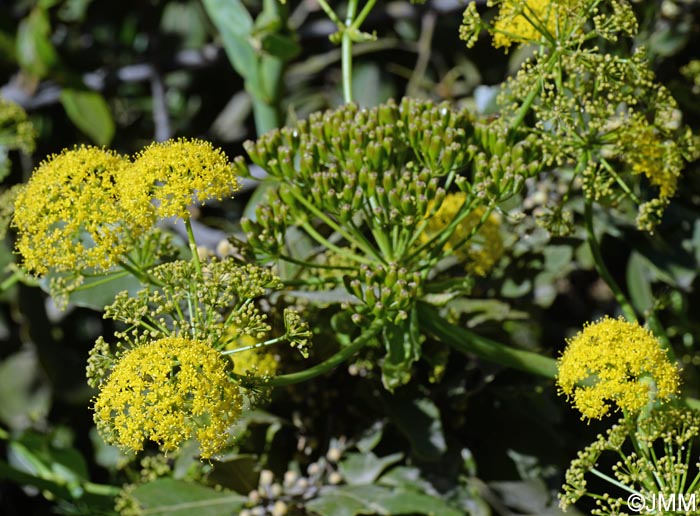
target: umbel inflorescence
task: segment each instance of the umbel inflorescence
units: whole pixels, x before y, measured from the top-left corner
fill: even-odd
[[[260,307],[259,299],[284,285],[271,270],[225,258],[200,258],[190,220],[189,204],[229,196],[238,188],[238,176],[224,154],[206,141],[181,139],[152,144],[132,159],[104,149],[82,146],[52,156],[41,164],[17,197],[13,223],[18,232],[17,249],[27,270],[36,275],[75,279],[65,290],[91,287],[92,283],[80,284],[85,276],[111,278],[132,274],[143,286],[135,292],[121,291],[105,310],[105,316],[119,323],[112,342],[100,337],[91,352],[87,365],[88,384],[101,390],[94,400],[95,423],[107,441],[132,451],[140,451],[147,440],[155,441],[164,452],[172,452],[188,439],[197,439],[202,457],[210,457],[230,443],[228,429],[247,404],[254,403],[267,377],[278,370],[274,356],[264,352],[265,347],[285,340],[305,354],[311,331],[292,307],[282,307],[278,321]],[[174,259],[177,254],[157,223],[167,217],[178,217],[187,227],[190,260]]]
[[[208,199],[229,196],[238,188],[237,177],[227,159],[209,143],[199,140],[172,140],[164,143],[153,144],[133,160],[112,151],[93,147],[79,146],[50,157],[39,166],[16,198],[13,222],[18,234],[17,249],[27,270],[39,276],[49,273],[96,274],[109,272],[116,266],[130,265],[141,267],[152,265],[159,249],[157,239],[150,238],[157,230],[156,223],[164,217],[173,216],[189,219],[187,208],[195,199],[203,202]]]
[[[568,191],[583,190],[586,199],[616,206],[632,203],[638,207],[637,226],[650,232],[656,227],[675,192],[684,165],[698,156],[698,140],[682,123],[680,110],[667,89],[656,81],[643,46],[629,52],[619,51],[624,39],[637,34],[637,22],[630,4],[624,0],[609,2],[586,0],[555,2],[544,0],[503,0],[494,3],[499,9],[493,25],[482,20],[473,2],[466,8],[460,35],[469,46],[475,43],[482,27],[492,34],[494,46],[535,43],[540,47],[505,84],[499,99],[501,114],[506,124],[521,126],[522,130],[535,135],[543,162]],[[561,213],[561,206],[551,206],[552,212]],[[611,42],[615,43],[614,50],[606,51]]]
[[[677,393],[681,381],[675,365],[671,363],[659,342],[649,330],[624,320],[605,317],[594,323],[586,325],[582,331],[567,341],[568,345],[558,361],[559,370],[557,380],[560,391],[567,396],[581,413],[583,418],[598,419],[609,412],[611,404],[627,413],[635,414],[654,400],[664,400]]]
[[[468,111],[454,111],[449,105],[405,98],[398,104],[391,101],[372,109],[360,109],[353,104],[315,115],[295,126],[274,131],[244,145],[253,162],[266,170],[275,182],[266,202],[258,207],[255,220],[241,221],[250,244],[261,260],[283,260],[300,267],[299,278],[307,273],[330,288],[344,288],[352,297],[347,306],[358,325],[382,321],[381,339],[388,353],[382,362],[384,383],[390,389],[410,379],[410,365],[420,357],[420,338],[415,326],[415,303],[450,265],[461,265],[462,273],[485,276],[503,254],[498,204],[516,193],[527,177],[536,175],[541,165],[531,151],[532,141],[495,124],[477,121]],[[287,239],[292,230],[301,232],[313,245],[307,254],[297,255]],[[241,157],[234,162],[244,175],[250,173]],[[465,289],[464,280],[448,288]]]

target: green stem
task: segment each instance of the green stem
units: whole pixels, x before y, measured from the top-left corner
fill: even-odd
[[[202,276],[202,269],[201,264],[197,250],[196,240],[195,239],[190,219],[185,217],[185,225],[187,233],[188,239],[188,245],[191,252],[193,262],[195,266],[197,272],[200,277]]]
[[[625,193],[630,198],[637,204],[641,204],[640,199],[632,192],[628,186],[624,181],[605,158],[601,158],[600,162],[603,166],[610,174],[615,180]]]
[[[276,344],[285,340],[287,336],[284,335],[279,337],[262,342],[251,345],[224,351],[220,352],[221,355],[229,355],[260,348]]]
[[[145,271],[131,264],[124,260],[119,260],[119,266],[143,283],[154,285],[156,286],[163,287],[164,285],[163,283],[152,276]]]
[[[479,358],[551,379],[555,378],[557,374],[557,364],[554,359],[532,352],[516,349],[478,335],[468,330],[454,326],[439,315],[438,310],[428,304],[420,302],[418,306],[418,312],[421,328],[455,349],[461,352],[475,355]]]
[[[642,494],[635,490],[613,478],[599,471],[595,468],[590,468],[591,473],[608,482],[632,494],[640,495]]]
[[[329,18],[340,28],[343,24],[336,14],[330,6],[325,0],[318,0],[319,5]]]
[[[376,3],[376,0],[368,0],[358,16],[355,19],[352,23],[351,28],[358,30],[369,14],[373,8]]]
[[[350,344],[343,348],[330,358],[308,369],[298,372],[275,377],[270,380],[269,385],[276,387],[288,385],[302,382],[320,375],[334,368],[355,354],[378,334],[382,326],[380,322],[376,321],[369,326],[369,328]]]
[[[17,270],[12,271],[12,275],[5,279],[0,285],[0,293],[1,293],[8,289],[18,282],[19,282],[22,277],[21,271]]]
[[[345,27],[342,34],[341,46],[342,64],[342,79],[344,99],[345,104],[353,102],[352,87],[352,45],[353,43],[350,29],[352,28],[354,20],[357,10],[358,0],[349,0],[345,23]]]
[[[637,317],[634,309],[607,268],[605,264],[599,244],[595,236],[593,224],[593,216],[592,203],[589,199],[585,199],[585,209],[584,213],[587,236],[587,243],[594,259],[596,269],[599,275],[611,289],[616,300],[620,306],[625,317],[630,322],[637,322]]]
[[[511,125],[511,129],[514,130],[519,127],[524,120],[531,106],[542,87],[544,80],[541,76],[537,81],[535,85],[530,91],[521,106],[515,119]],[[547,68],[547,73],[551,72],[554,68],[555,64],[559,58],[559,53],[556,51],[550,55]]]

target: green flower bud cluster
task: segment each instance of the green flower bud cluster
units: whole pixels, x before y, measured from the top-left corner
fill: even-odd
[[[307,281],[312,289],[334,272],[355,300],[344,305],[359,326],[378,321],[401,327],[407,325],[418,297],[442,269],[435,267],[448,256],[470,274],[486,275],[502,254],[502,245],[484,246],[480,232],[488,225],[490,238],[500,239],[498,218],[491,215],[497,205],[521,187],[525,179],[539,173],[540,161],[535,158],[531,141],[495,122],[477,122],[468,111],[455,111],[446,104],[407,98],[398,103],[391,101],[369,110],[351,104],[323,113],[317,113],[291,127],[269,132],[256,141],[243,144],[252,161],[270,174],[274,188],[269,189],[267,200],[257,206],[255,220],[245,219],[240,223],[257,258],[270,261],[283,260],[302,267],[295,281]],[[290,240],[301,232],[314,247],[301,256]],[[233,162],[240,176],[251,175],[241,156]],[[393,356],[404,356],[406,369],[416,356],[397,351]],[[440,209],[449,196],[450,210]],[[398,337],[389,347],[400,345]]]
[[[608,53],[601,49],[606,43],[637,34],[638,25],[633,9],[627,1],[569,0],[558,2],[546,0],[500,0],[488,5],[498,5],[499,11],[492,25],[481,19],[473,2],[465,10],[460,34],[469,46],[473,45],[481,28],[487,28],[493,36],[494,46],[508,47],[514,43],[538,43],[541,49],[522,65],[515,77],[507,80],[498,101],[502,107],[501,122],[504,126],[520,130],[533,136],[544,166],[552,168],[556,177],[575,169],[574,177],[564,179],[571,193],[581,191],[589,201],[605,202],[612,207],[626,201],[638,207],[637,227],[651,232],[661,218],[674,193],[685,162],[693,160],[698,154],[697,140],[683,123],[675,101],[667,90],[656,81],[643,48],[637,47],[631,54],[622,52]],[[549,206],[545,210],[555,216],[540,218],[551,231],[558,232],[566,228],[559,215],[561,207]],[[568,192],[561,199],[571,198]]]
[[[352,319],[360,325],[365,318],[385,320],[397,325],[406,320],[415,300],[419,294],[420,276],[418,272],[409,272],[406,268],[400,267],[395,264],[389,264],[371,268],[366,265],[360,266],[359,274],[357,278],[351,280],[346,276],[346,287],[360,302]]]
[[[693,448],[700,434],[700,414],[693,410],[668,406],[654,408],[649,414],[637,419],[623,418],[604,435],[599,435],[596,441],[579,453],[566,472],[566,482],[560,495],[560,507],[564,510],[585,496],[595,500],[596,508],[591,511],[592,515],[606,516],[619,514],[627,508],[626,501],[629,493],[637,493],[649,500],[648,507],[655,507],[651,500],[658,495],[696,497],[700,494],[698,483],[700,479],[694,457]],[[612,489],[621,488],[618,496],[590,492],[588,477],[601,478],[611,483]],[[602,454],[614,454],[619,458],[611,467],[611,475],[599,468],[609,462],[601,458]],[[672,514],[694,514],[680,510]]]
[[[534,177],[541,171],[542,163],[538,158],[536,136],[531,134],[519,134],[513,131],[501,121],[481,122],[475,125],[475,137],[480,145],[473,144],[468,147],[468,152],[473,161],[474,182],[484,186],[478,190],[477,195],[491,199],[502,200],[504,192],[520,192],[526,178]],[[459,182],[460,188],[465,189]]]

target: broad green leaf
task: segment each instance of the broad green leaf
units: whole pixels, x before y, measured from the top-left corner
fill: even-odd
[[[256,53],[249,43],[249,39],[253,25],[253,19],[242,2],[238,0],[203,0],[203,4],[211,20],[218,30],[228,57],[235,70],[243,77],[248,80],[250,76],[257,73],[257,64]]]
[[[365,63],[354,66],[352,80],[352,88],[354,95],[354,101],[360,106],[369,108],[377,105],[387,100],[395,94],[391,85],[391,81],[387,81],[382,75],[382,71],[376,63]]]
[[[429,399],[421,397],[416,393],[412,392],[402,392],[386,399],[385,407],[391,419],[410,442],[414,453],[424,460],[438,460],[447,448],[442,424],[438,407]]]
[[[637,310],[642,313],[652,308],[654,304],[654,298],[650,284],[652,279],[648,262],[642,255],[635,251],[633,251],[627,263],[626,276],[627,286],[632,303]]]
[[[403,453],[398,453],[379,458],[371,452],[367,453],[352,453],[347,455],[338,465],[340,473],[348,484],[357,485],[370,484],[376,481],[385,469],[403,459]]]
[[[37,422],[43,421],[46,417],[51,405],[51,389],[40,365],[36,353],[32,350],[24,350],[9,356],[0,364],[0,420],[9,427],[15,429],[24,429]]]
[[[301,48],[297,41],[286,35],[275,33],[268,33],[261,38],[262,49],[269,54],[283,61],[288,61],[293,59],[298,56],[301,51]]]
[[[421,477],[421,473],[419,469],[415,467],[400,466],[396,466],[383,475],[378,479],[377,483],[384,486],[402,488],[427,494],[436,494],[435,488],[428,481]]]
[[[370,428],[364,431],[356,443],[356,446],[359,451],[363,453],[368,453],[378,445],[382,437],[385,424],[381,421],[375,421]]]
[[[488,485],[498,492],[506,505],[521,512],[528,514],[543,514],[545,510],[551,505],[556,505],[556,503],[552,504],[552,498],[542,478],[521,481],[511,481],[493,482]]]
[[[208,474],[209,481],[225,488],[244,493],[250,492],[258,487],[259,472],[258,459],[257,455],[240,455],[233,458],[220,461],[212,461],[213,470]]]
[[[443,499],[410,490],[386,488],[374,485],[346,485],[337,487],[327,486],[321,489],[319,496],[306,504],[306,509],[319,516],[354,516],[370,514],[387,515],[399,515],[403,514],[437,516],[465,516],[462,511],[452,508]]]
[[[34,431],[26,431],[19,439],[12,441],[8,444],[8,456],[11,466],[30,475],[52,482],[60,486],[66,486],[73,497],[78,498],[83,494],[83,484],[88,481],[89,475],[86,462],[81,453],[70,445],[70,441],[61,446],[59,435],[40,434]]]
[[[142,516],[154,515],[175,516],[231,516],[243,508],[248,499],[236,493],[224,491],[219,491],[196,484],[174,479],[162,478],[149,483],[138,486],[131,494],[141,507]]]
[[[386,389],[391,391],[407,383],[411,378],[413,363],[420,358],[421,339],[417,319],[417,311],[413,309],[409,318],[403,325],[387,325],[383,332],[383,338],[386,349],[386,354],[382,364],[382,381]]]
[[[65,88],[61,91],[60,100],[68,116],[75,125],[98,145],[107,146],[113,138],[115,130],[115,124],[110,109],[102,95],[98,92]]]
[[[39,78],[45,77],[58,61],[58,56],[50,38],[51,29],[48,14],[44,9],[36,8],[18,25],[16,44],[17,60],[22,67]]]

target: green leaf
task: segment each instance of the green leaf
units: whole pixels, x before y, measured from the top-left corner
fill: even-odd
[[[91,91],[64,88],[61,92],[60,100],[68,116],[75,125],[98,145],[107,146],[114,136],[115,126],[109,107],[100,93]]]
[[[354,93],[354,100],[359,106],[368,108],[376,106],[392,97],[395,93],[390,81],[385,78],[379,66],[375,63],[361,63],[354,67],[352,78],[352,90]]]
[[[262,49],[267,53],[283,61],[288,61],[293,59],[298,56],[301,51],[300,45],[292,38],[283,34],[273,33],[266,33],[261,40]]]
[[[318,497],[306,504],[306,509],[320,516],[354,516],[370,514],[389,515],[399,515],[404,514],[438,516],[463,516],[464,513],[449,506],[440,498],[405,489],[394,489],[371,485],[345,485],[336,487],[332,486],[327,486],[321,489]]]
[[[371,452],[366,453],[355,453],[349,454],[338,465],[340,473],[348,484],[355,485],[370,484],[377,480],[385,469],[403,459],[403,453],[397,453],[380,458]]]
[[[218,491],[199,485],[179,480],[164,478],[137,487],[131,494],[141,507],[143,515],[189,516],[193,514],[200,516],[229,516],[243,508],[248,499],[236,493],[223,491]]]
[[[58,435],[46,435],[33,431],[27,431],[17,440],[11,441],[8,445],[10,464],[16,469],[62,486],[66,486],[73,497],[78,498],[83,494],[83,483],[88,480],[88,471],[86,462],[81,453],[66,442],[62,447],[56,443],[60,440]]]
[[[375,421],[372,426],[365,430],[355,445],[360,452],[364,453],[368,453],[378,445],[382,437],[385,424],[381,421]]]
[[[58,55],[50,39],[51,28],[47,12],[40,8],[36,8],[18,25],[16,44],[17,60],[22,67],[39,78],[45,77],[58,61]]]
[[[421,397],[412,390],[402,392],[394,396],[388,397],[385,404],[388,415],[410,442],[414,453],[424,460],[438,460],[447,449],[443,428],[438,407],[428,398]]]
[[[33,423],[43,421],[48,414],[51,404],[51,389],[34,350],[27,349],[8,356],[0,365],[0,420],[9,427],[15,429],[21,429],[29,427]]]
[[[387,325],[383,332],[383,339],[386,349],[386,355],[382,364],[382,381],[386,389],[392,392],[396,388],[407,383],[411,378],[412,364],[420,358],[420,351],[422,339],[418,325],[417,313],[414,307],[408,321],[402,325]]]
[[[257,73],[257,58],[255,50],[251,47],[249,40],[253,26],[253,19],[241,1],[237,0],[203,0],[203,4],[212,22],[218,30],[228,57],[235,70],[247,80]]]
[[[632,303],[637,311],[643,313],[652,308],[655,300],[650,285],[651,279],[651,272],[647,261],[640,253],[633,251],[627,263],[626,276],[627,285]]]

